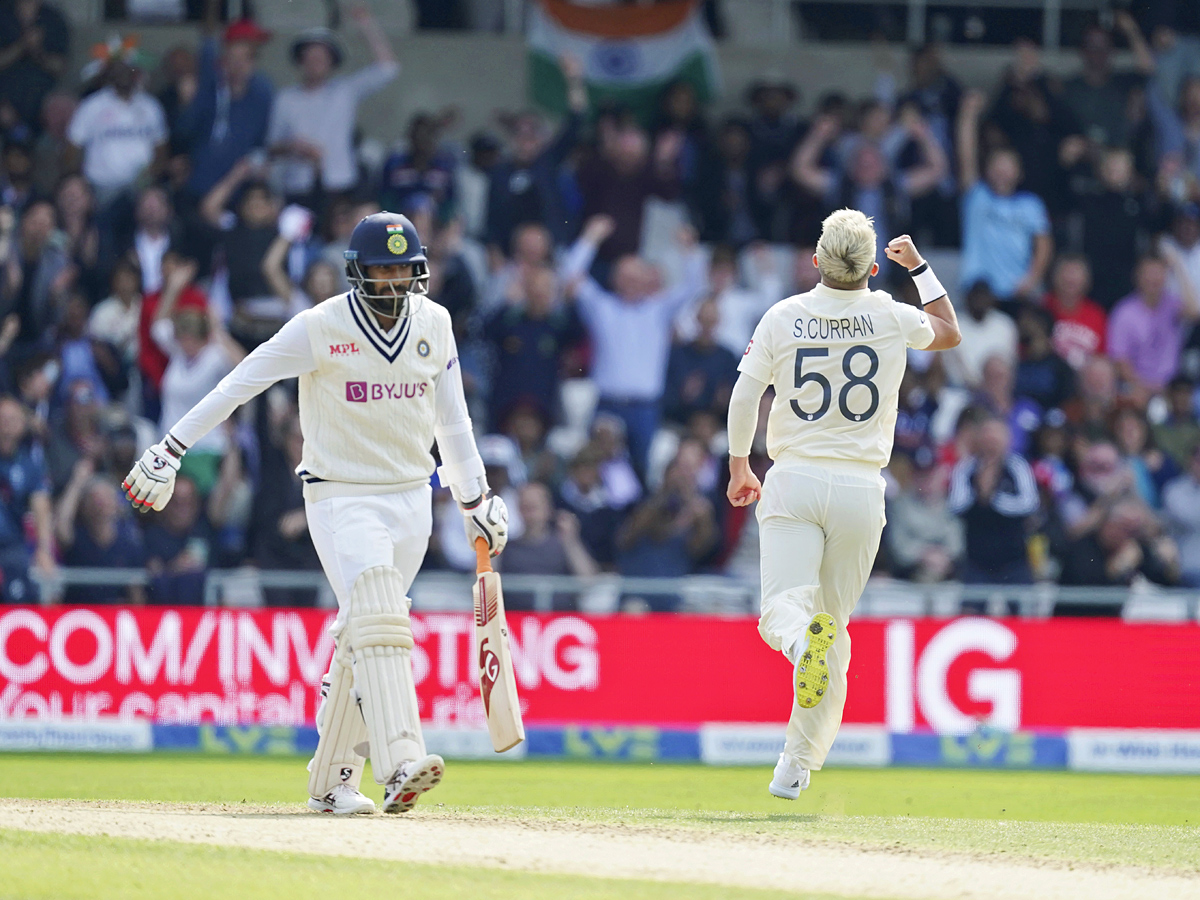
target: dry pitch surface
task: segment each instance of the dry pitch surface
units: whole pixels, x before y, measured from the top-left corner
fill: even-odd
[[[332,819],[280,807],[0,800],[0,829],[160,840],[336,856],[348,856],[422,864],[478,866],[601,877],[712,884],[879,898],[979,898],[983,900],[1026,900],[1031,897],[1118,900],[1200,897],[1200,878],[1115,866],[1077,865],[895,848],[863,849],[832,842],[798,843],[768,834],[706,834],[691,830],[642,825],[559,822],[543,823],[422,808],[409,816]]]
[[[810,791],[797,803],[776,802],[770,814],[692,811],[685,799],[679,812],[630,806],[533,808],[457,806],[451,791],[442,806],[434,793],[410,815],[343,818],[313,815],[294,803],[153,803],[122,800],[0,799],[0,831],[85,836],[90,840],[119,838],[264,851],[366,859],[416,865],[510,870],[510,874],[582,876],[589,880],[629,879],[660,884],[662,897],[690,897],[688,885],[727,886],[732,897],[747,889],[799,895],[863,898],[923,898],[1141,900],[1200,897],[1200,834],[1193,825],[1073,823],[907,817],[842,817],[805,814],[824,802]],[[557,770],[563,787],[591,770],[602,783],[638,767],[565,768],[525,763],[552,780]],[[476,772],[481,784],[507,774],[505,768],[481,766]],[[970,795],[977,773],[957,773],[961,789]],[[682,770],[687,780],[705,779],[711,770],[690,767]],[[12,790],[3,776],[13,770],[0,761],[0,794]],[[975,804],[987,815],[987,793],[976,788]],[[888,790],[887,773],[875,773],[880,790]],[[680,775],[668,767],[655,767],[667,779]],[[856,803],[852,787],[841,801]],[[556,896],[575,896],[569,888],[559,888]],[[1142,822],[1155,820],[1151,809]],[[822,773],[832,783],[839,776]]]

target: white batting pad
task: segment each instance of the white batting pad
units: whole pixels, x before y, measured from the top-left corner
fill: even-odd
[[[359,697],[369,739],[374,777],[378,783],[384,783],[402,762],[423,757],[425,753],[411,663],[413,640],[401,573],[393,567],[381,566],[367,569],[355,582],[351,592],[347,622],[343,637],[348,643],[353,662],[354,684]]]
[[[327,691],[317,712],[316,721],[319,737],[317,748],[309,767],[310,774],[309,789],[310,796],[320,799],[337,785],[343,783],[358,789],[361,782],[365,760],[355,747],[368,741],[366,726],[353,690],[353,674],[347,653],[339,646],[335,651],[328,677]]]

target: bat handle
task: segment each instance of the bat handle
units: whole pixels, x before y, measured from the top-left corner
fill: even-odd
[[[475,550],[477,557],[477,573],[481,574],[493,571],[488,543],[484,537],[480,536],[475,538]]]

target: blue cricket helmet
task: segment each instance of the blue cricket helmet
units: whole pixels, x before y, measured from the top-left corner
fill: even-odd
[[[383,315],[393,318],[407,317],[414,312],[421,299],[428,294],[429,271],[426,251],[412,222],[405,216],[389,212],[381,212],[365,217],[356,225],[345,253],[347,279],[364,304]],[[369,279],[366,274],[369,266],[412,265],[412,275],[408,278],[393,280]]]

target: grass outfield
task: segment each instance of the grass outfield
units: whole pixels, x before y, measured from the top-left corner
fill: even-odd
[[[528,823],[612,825],[750,835],[767,834],[872,848],[962,853],[977,856],[1144,866],[1170,872],[1200,873],[1200,778],[1049,772],[912,769],[833,769],[814,774],[812,787],[793,803],[773,799],[765,792],[770,768],[721,768],[686,765],[554,762],[449,762],[444,783],[422,802],[441,813],[518,818]],[[0,858],[5,861],[0,898],[212,896],[203,890],[219,875],[237,898],[322,896],[319,888],[341,867],[352,864],[356,885],[395,883],[398,876],[417,886],[413,898],[508,897],[736,898],[780,897],[779,892],[521,872],[504,872],[370,860],[340,861],[318,856],[93,837],[75,837],[0,831]],[[224,757],[181,755],[120,756],[32,754],[0,756],[0,797],[242,804],[283,804],[294,811],[305,798],[305,760],[292,757]],[[173,874],[187,870],[188,886],[163,893]],[[367,777],[366,792],[378,800],[382,790]],[[120,872],[139,873],[134,882],[122,882]]]
[[[0,859],[6,860],[0,895],[7,900],[198,900],[215,897],[243,900],[324,900],[401,897],[417,900],[561,900],[566,897],[581,900],[792,900],[826,900],[830,895],[807,895],[715,885],[688,885],[443,866],[428,866],[145,841],[0,831]]]
[[[687,814],[769,814],[785,822],[801,816],[840,817],[929,817],[1012,821],[1200,826],[1200,777],[1098,774],[1055,771],[998,771],[942,769],[830,769],[813,774],[812,787],[793,803],[777,800],[766,793],[770,767],[712,767],[692,765],[541,761],[471,762],[450,760],[444,782],[431,797],[446,807],[518,813],[538,808],[608,815],[634,810],[667,810]],[[188,755],[0,754],[0,797],[301,804],[306,799],[306,760],[292,757],[231,757]],[[383,789],[373,783],[368,768],[363,791],[379,801]]]

